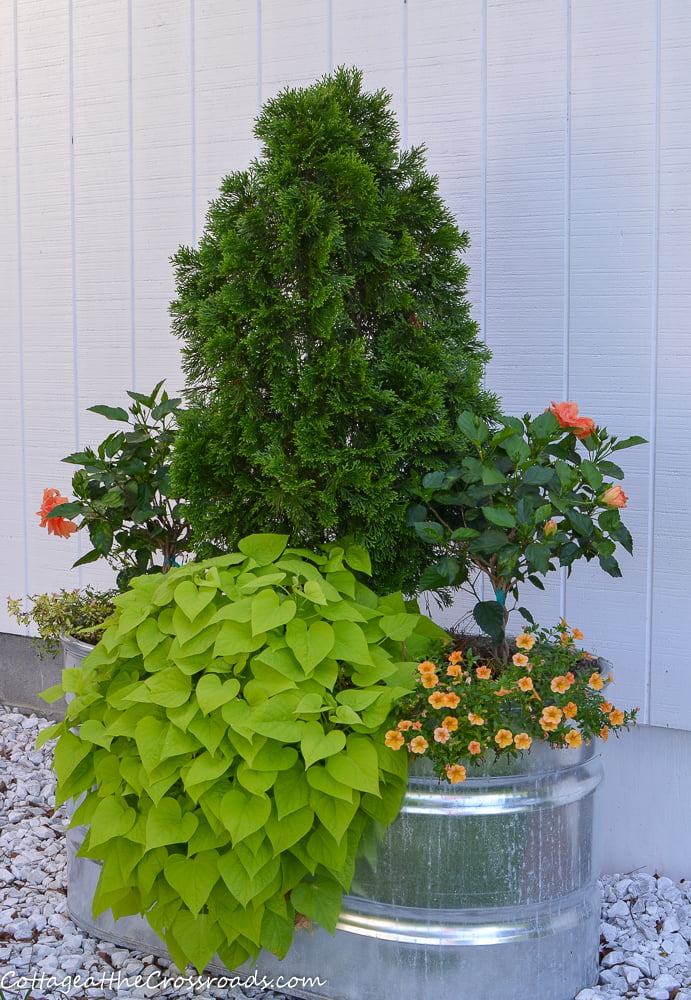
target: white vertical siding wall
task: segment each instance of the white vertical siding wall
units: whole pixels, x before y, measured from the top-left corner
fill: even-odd
[[[170,333],[167,309],[174,288],[169,258],[178,246],[199,238],[207,205],[225,173],[245,167],[258,150],[251,126],[263,102],[284,86],[308,83],[341,63],[360,66],[368,87],[391,91],[404,145],[424,143],[443,195],[471,236],[469,292],[482,333],[495,354],[487,378],[510,412],[540,411],[552,400],[568,398],[619,435],[644,434],[651,444],[623,455],[636,557],[623,557],[624,579],[614,582],[591,567],[580,567],[533,602],[545,622],[562,614],[585,631],[593,648],[617,664],[617,702],[640,705],[645,723],[691,729],[691,692],[685,661],[685,574],[691,558],[688,409],[691,207],[688,180],[691,155],[691,11],[686,0],[463,0],[117,0],[10,0],[0,6],[0,264],[3,374],[0,496],[1,594],[19,594],[109,578],[100,568],[68,572],[80,541],[48,538],[33,518],[45,485],[69,489],[70,470],[59,459],[72,449],[101,440],[107,425],[84,408],[96,402],[122,403],[126,388],[148,389],[165,376],[173,393],[181,387],[178,345]],[[16,630],[0,606],[0,629]]]

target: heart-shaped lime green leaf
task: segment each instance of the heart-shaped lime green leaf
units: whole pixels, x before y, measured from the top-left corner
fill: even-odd
[[[417,616],[409,614],[401,613],[402,614],[385,615],[380,618],[379,623],[386,636],[398,641],[402,641],[406,639],[415,632],[417,624]]]
[[[158,804],[150,809],[146,818],[146,849],[150,850],[160,846],[178,843],[187,843],[195,832],[198,822],[195,816],[191,813],[187,813],[183,816],[179,802],[175,799],[165,796]]]
[[[298,765],[289,770],[278,773],[273,786],[274,799],[279,820],[309,803],[309,788],[304,769]]]
[[[291,892],[291,901],[297,912],[301,913],[318,923],[332,934],[335,932],[336,926],[341,909],[343,895],[342,888],[335,880],[322,876],[318,882],[300,884]]]
[[[214,850],[200,853],[191,860],[180,854],[171,855],[165,863],[164,870],[166,881],[177,891],[192,914],[198,914],[206,902],[213,887],[219,878],[218,863],[218,852]],[[186,940],[183,944],[187,946]]]
[[[310,787],[329,795],[339,798],[347,802],[352,802],[355,794],[353,787],[339,782],[328,773],[324,765],[317,764],[310,767],[306,772],[306,778]]]
[[[295,655],[305,674],[309,674],[313,671],[314,667],[329,655],[334,647],[335,638],[333,628],[328,622],[318,621],[308,627],[302,619],[295,619],[286,626],[285,636],[287,644]]]
[[[225,703],[234,699],[240,689],[240,683],[235,677],[223,682],[217,674],[204,674],[198,681],[195,693],[202,712],[206,715]]]
[[[247,536],[238,542],[238,548],[244,555],[248,556],[259,566],[265,566],[277,560],[286,547],[289,536],[267,533],[259,533]]]
[[[147,772],[152,771],[155,766],[160,763],[164,738],[168,727],[167,723],[149,716],[142,719],[138,722],[135,731],[135,739],[143,765]]]
[[[346,750],[328,758],[326,762],[327,772],[338,781],[360,791],[369,792],[376,795],[379,791],[378,766],[377,753],[370,739],[364,736],[352,735],[347,738]]]
[[[372,659],[368,643],[362,628],[357,623],[346,621],[335,621],[332,626],[335,640],[332,650],[333,657],[350,663],[357,664],[372,665]]]
[[[213,655],[219,657],[233,657],[239,654],[253,652],[259,649],[265,644],[266,634],[253,634],[250,622],[238,622],[230,620],[221,623],[215,644]]]
[[[101,800],[92,814],[90,829],[90,846],[94,847],[119,836],[124,836],[133,827],[137,815],[134,809],[114,797],[109,797]]]
[[[182,610],[190,621],[194,621],[199,614],[212,602],[216,593],[216,589],[206,588],[199,589],[191,580],[182,580],[175,588],[173,594],[174,601]]]
[[[239,788],[232,788],[223,797],[220,814],[222,820],[231,836],[233,844],[236,844],[263,827],[271,812],[271,799],[266,796],[249,794]]]
[[[339,730],[332,730],[326,734],[320,722],[315,721],[303,723],[303,734],[301,740],[301,751],[307,768],[319,760],[340,752],[346,745],[345,735]]]
[[[182,768],[181,775],[186,789],[190,789],[197,785],[213,780],[221,776],[228,770],[229,762],[222,757],[216,758],[206,752],[193,759],[191,763]]]
[[[169,927],[169,934],[179,944],[175,955],[169,945],[173,959],[181,963],[180,968],[185,968],[188,960],[192,962],[198,973],[202,972],[224,940],[225,936],[220,926],[210,915],[199,913],[195,916],[191,913],[181,909],[172,920]]]
[[[288,599],[280,601],[279,594],[268,588],[257,592],[252,599],[251,620],[252,634],[254,635],[276,629],[286,624],[294,618],[297,606],[294,600]]]
[[[286,851],[304,837],[312,827],[314,820],[314,811],[308,807],[303,807],[280,820],[273,816],[266,824],[266,833],[270,840],[274,851],[274,857]]]

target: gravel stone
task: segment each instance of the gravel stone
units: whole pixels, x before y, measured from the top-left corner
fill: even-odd
[[[203,1000],[289,1000],[286,994],[248,987],[188,989],[161,988],[159,980],[183,976],[171,960],[93,938],[72,922],[67,913],[65,832],[68,821],[64,806],[54,811],[54,778],[51,768],[51,745],[35,751],[35,740],[40,730],[51,724],[48,720],[0,706],[0,726],[5,754],[0,757],[0,838],[0,927],[8,938],[0,941],[0,969],[20,975],[81,979],[82,986],[62,993],[97,1000],[179,1000],[183,995]],[[691,1000],[691,878],[678,883],[667,877],[637,872],[602,876],[601,930],[603,945],[599,985],[582,989],[574,1000],[616,1000],[636,997],[644,1000]],[[57,991],[39,983],[30,993],[34,1000],[53,1000]],[[135,985],[137,975],[150,980],[152,987]],[[17,991],[7,990],[8,999]]]

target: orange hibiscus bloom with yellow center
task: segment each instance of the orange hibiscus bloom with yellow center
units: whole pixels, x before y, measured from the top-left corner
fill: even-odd
[[[410,743],[409,746],[410,751],[416,754],[424,754],[429,745],[427,740],[421,735],[413,738]]]
[[[528,750],[534,740],[527,733],[523,732],[516,735],[514,739],[514,746],[520,750]]]
[[[504,748],[511,745],[515,740],[511,731],[506,729],[499,729],[493,738],[500,748]]]
[[[520,649],[531,650],[536,641],[536,638],[528,633],[520,633],[516,639],[516,646]]]
[[[390,748],[396,750],[400,749],[405,744],[405,740],[400,731],[396,730],[390,730],[385,735],[385,745]]]
[[[461,765],[455,764],[453,765],[446,765],[445,769],[447,777],[451,784],[460,783],[466,779],[466,769]]]
[[[488,679],[491,677],[491,673],[490,668],[485,665],[476,668],[476,676],[480,679]]]
[[[468,713],[468,718],[469,722],[473,725],[484,725],[484,718],[476,713],[472,713]]]
[[[45,488],[43,494],[43,499],[40,508],[36,513],[41,519],[39,527],[47,527],[48,533],[61,537],[67,538],[73,533],[77,531],[77,524],[63,517],[48,518],[48,516],[56,506],[70,502],[67,498],[61,495],[57,489],[49,489]]]
[[[605,682],[600,673],[598,672],[593,672],[590,677],[588,681],[588,686],[592,688],[597,691],[601,690],[604,686]]]
[[[573,749],[580,747],[583,741],[581,732],[575,729],[571,729],[564,738],[569,747]]]
[[[476,739],[468,743],[468,750],[471,755],[477,755],[481,753],[482,749],[481,745]]]

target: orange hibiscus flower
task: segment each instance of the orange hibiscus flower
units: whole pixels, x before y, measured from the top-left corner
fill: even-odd
[[[63,517],[48,518],[48,514],[57,506],[69,502],[67,497],[61,496],[57,489],[49,489],[45,488],[43,495],[43,500],[40,509],[35,513],[41,518],[40,527],[47,527],[48,533],[61,537],[68,538],[73,532],[77,531],[77,525],[73,522]]]
[[[578,439],[583,439],[589,436],[595,429],[595,423],[591,418],[579,417],[579,408],[575,403],[567,402],[555,403],[553,400],[549,409],[556,417],[560,426],[573,432]]]

